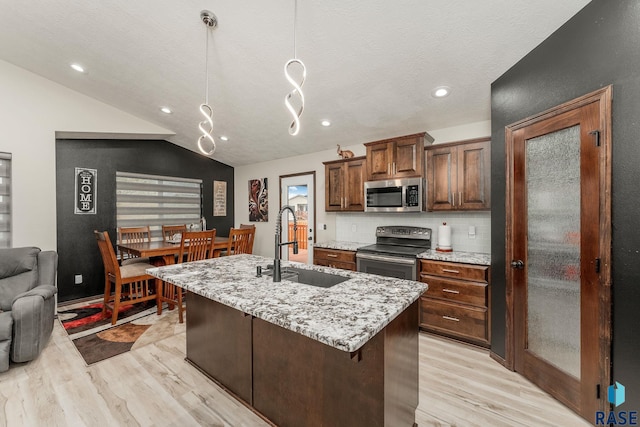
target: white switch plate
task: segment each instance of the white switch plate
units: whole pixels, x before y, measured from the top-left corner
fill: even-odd
[[[74,282],[76,285],[84,283],[83,282],[83,276],[80,274],[76,274],[74,278]]]
[[[351,227],[351,232],[357,232],[357,226],[356,224],[352,224]]]
[[[475,239],[476,237],[476,227],[474,226],[469,226],[468,229],[468,235],[469,239]]]

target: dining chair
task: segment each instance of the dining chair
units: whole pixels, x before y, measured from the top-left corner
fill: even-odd
[[[141,226],[137,227],[118,227],[118,240],[121,244],[134,243],[142,243],[151,241],[151,235],[149,226]],[[127,265],[127,264],[140,262],[147,263],[151,263],[148,257],[143,258],[137,257],[130,253],[119,249],[120,261],[121,265]]]
[[[188,231],[182,232],[182,236],[178,261],[179,263],[197,261],[214,257],[214,248],[216,229],[204,231]],[[184,292],[182,288],[167,283],[164,292],[162,299],[166,301],[177,305],[179,312],[179,322],[184,323],[183,314],[185,307],[183,303]]]
[[[226,255],[248,254],[252,254],[253,244],[256,230],[255,226],[243,228],[242,227],[238,229],[231,228],[229,235],[229,239],[227,244]]]
[[[174,235],[179,234],[181,234],[187,231],[187,226],[186,224],[183,224],[179,225],[162,225],[162,230],[163,236],[165,241],[171,242]]]
[[[119,264],[112,244],[107,231],[100,232],[94,229],[94,233],[102,257],[105,273],[105,284],[102,314],[106,319],[108,307],[112,314],[111,324],[114,325],[117,321],[119,311],[122,306],[140,303],[156,299],[157,313],[161,314],[161,294],[155,285],[155,278],[145,273],[145,269],[155,267],[149,263],[139,262],[123,265]]]

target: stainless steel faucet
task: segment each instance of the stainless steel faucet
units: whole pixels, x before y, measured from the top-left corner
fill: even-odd
[[[280,282],[281,279],[280,247],[293,244],[293,253],[298,255],[297,226],[297,221],[293,207],[286,205],[281,208],[278,214],[275,233],[275,253],[273,267],[273,282]],[[289,210],[293,214],[294,224],[294,240],[289,242],[281,242],[282,215],[285,210]]]

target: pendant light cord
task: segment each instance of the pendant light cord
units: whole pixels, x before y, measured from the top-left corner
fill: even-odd
[[[205,104],[209,105],[209,75],[208,70],[209,40],[209,26],[205,24],[205,30],[206,40],[205,47],[206,45],[205,56]]]
[[[293,29],[294,33],[293,37],[294,45],[294,59],[297,59],[296,39],[296,35],[297,17],[297,0],[294,0],[294,27]]]

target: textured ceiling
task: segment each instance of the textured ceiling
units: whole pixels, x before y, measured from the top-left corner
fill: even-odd
[[[306,63],[308,75],[303,89],[306,100],[300,135],[293,137],[287,133],[290,120],[283,101],[290,88],[282,73],[285,62],[293,56],[294,0],[190,1],[166,0],[44,0],[30,1],[0,0],[0,59],[16,65],[175,132],[169,141],[195,151],[200,118],[198,107],[205,97],[205,27],[198,16],[204,8],[216,13],[219,23],[209,39],[210,102],[214,108],[214,134],[229,136],[229,142],[220,141],[212,158],[231,165],[242,165],[395,136],[443,128],[490,119],[490,84],[589,2],[585,0],[302,0],[298,1],[297,56]],[[430,92],[441,84],[453,88],[450,97],[434,99]],[[71,62],[81,63],[89,72],[80,75],[68,67]],[[169,116],[161,113],[158,107],[167,105],[175,112]],[[332,127],[321,127],[320,120],[331,119]]]

